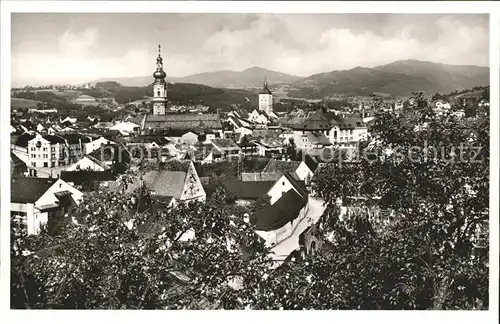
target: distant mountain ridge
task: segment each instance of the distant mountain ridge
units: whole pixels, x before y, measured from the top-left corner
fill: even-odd
[[[375,92],[397,96],[410,94],[415,91],[430,93],[446,93],[473,87],[489,85],[489,67],[449,65],[445,64],[413,60],[402,60],[371,68],[358,67],[348,70],[339,70],[323,73],[315,74],[297,81],[292,85],[299,89],[291,92],[292,96],[309,98],[326,97],[341,94],[364,95]]]
[[[414,60],[402,60],[371,68],[357,67],[347,70],[338,70],[315,74],[304,78],[258,67],[254,67],[241,71],[225,70],[201,73],[179,78],[167,76],[168,82],[199,84],[217,88],[238,88],[261,87],[265,76],[271,86],[281,84],[289,85],[293,88],[289,93],[289,97],[312,98],[323,98],[340,94],[347,95],[366,95],[374,92],[383,93],[394,96],[408,95],[415,91],[421,91],[427,93],[447,93],[472,87],[489,85],[489,67],[466,65],[452,65]],[[115,81],[125,86],[143,86],[151,84],[153,80],[152,75],[141,77],[119,78],[108,78],[91,81],[91,86],[98,82],[109,81]]]
[[[284,73],[258,67],[252,67],[242,71],[224,70],[194,74],[184,77],[169,77],[167,72],[167,78],[168,82],[179,83],[188,83],[199,84],[217,88],[235,88],[258,87],[263,86],[265,76],[270,85],[289,83],[295,82],[303,77],[291,75]],[[103,78],[89,82],[93,87],[97,82],[115,81],[125,86],[146,86],[150,84],[154,81],[152,75],[137,77],[113,78]]]

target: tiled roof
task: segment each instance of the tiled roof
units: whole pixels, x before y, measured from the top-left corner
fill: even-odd
[[[251,223],[255,226],[256,230],[265,231],[270,231],[277,230],[298,217],[300,211],[307,203],[307,198],[303,198],[293,190],[290,190],[285,193],[272,205],[258,211],[250,217]]]
[[[17,177],[13,176],[11,180],[11,202],[22,203],[33,203],[37,201],[58,179],[48,178],[22,177]]]
[[[150,171],[143,176],[143,183],[149,190],[153,191],[155,195],[164,196],[171,196],[177,199],[181,197],[183,190],[186,177],[186,172],[179,171],[175,171],[153,170],[155,171]],[[126,191],[131,193],[140,187],[140,180],[138,176],[131,185],[129,184]]]
[[[301,161],[285,161],[273,159],[271,159],[265,167],[262,172],[269,172],[280,173],[282,174],[287,172],[293,174],[295,174],[295,172],[300,165]]]
[[[304,134],[303,133],[302,137],[306,137],[314,146],[314,144],[325,145],[332,145],[332,144],[328,138],[323,134],[321,133],[312,132],[308,132]]]
[[[165,115],[147,115],[145,119],[144,126],[145,128],[149,128],[194,129],[222,129],[222,125],[219,114],[167,114]]]
[[[212,139],[211,141],[215,146],[216,148],[224,150],[238,150],[241,148],[231,139]]]
[[[275,181],[259,181],[245,182],[237,180],[230,180],[223,184],[228,193],[233,194],[238,199],[257,199],[267,194],[267,193],[275,183]]]

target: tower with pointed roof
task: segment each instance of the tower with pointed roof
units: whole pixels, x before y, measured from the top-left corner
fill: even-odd
[[[263,111],[269,114],[273,112],[273,97],[272,93],[269,89],[267,80],[267,76],[265,76],[264,82],[263,89],[259,94],[259,111]]]
[[[155,80],[153,84],[153,115],[165,115],[167,106],[167,89],[166,74],[163,70],[163,63],[161,55],[161,45],[158,45],[158,54],[156,66],[156,71],[152,74]]]

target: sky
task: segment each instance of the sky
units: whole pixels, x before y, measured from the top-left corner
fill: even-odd
[[[95,80],[100,78],[145,76],[154,72],[158,43],[162,45],[165,73],[173,77],[220,70],[243,70],[250,67],[257,66],[299,76],[358,67],[371,67],[405,59],[413,59],[449,64],[489,66],[489,15],[456,14],[452,15],[420,14],[181,14],[95,13],[91,14],[75,13],[13,13],[11,33],[12,86],[62,84],[76,84]]]

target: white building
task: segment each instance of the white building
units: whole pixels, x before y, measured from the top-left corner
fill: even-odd
[[[264,83],[263,89],[259,94],[259,111],[263,111],[267,113],[272,113],[273,111],[273,97],[272,93],[269,89],[268,87],[267,78],[265,78]]]
[[[100,146],[107,145],[115,145],[116,143],[105,138],[101,136],[102,137],[97,138],[97,139],[85,144],[85,154],[89,154],[98,149],[102,147]]]
[[[116,130],[123,134],[124,133],[129,134],[139,132],[140,128],[141,127],[137,124],[132,122],[127,121],[125,122],[120,122],[116,124],[109,128],[111,130]]]
[[[36,134],[36,136],[28,142],[28,165],[31,167],[51,168],[69,164],[69,155],[68,146],[65,139],[59,136],[51,135],[44,135]]]
[[[83,193],[61,179],[42,178],[22,177],[13,177],[11,181],[11,218],[14,225],[26,230],[28,235],[35,235],[39,233],[42,226],[46,224],[52,219],[63,218],[70,208],[80,203],[83,197]]]

